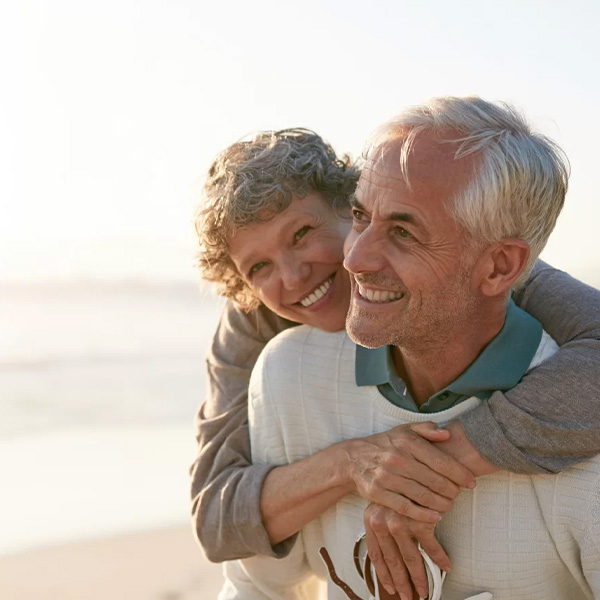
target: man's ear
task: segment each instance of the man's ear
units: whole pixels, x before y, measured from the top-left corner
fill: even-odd
[[[520,238],[508,238],[487,248],[481,258],[480,266],[481,266],[480,290],[483,295],[491,297],[505,294],[509,291],[524,270],[530,255],[530,246]]]

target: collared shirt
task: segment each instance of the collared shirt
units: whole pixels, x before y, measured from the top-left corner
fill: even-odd
[[[486,399],[496,390],[505,391],[513,388],[525,374],[538,348],[542,334],[542,324],[533,317],[519,308],[510,299],[507,309],[505,321],[502,329],[483,350],[468,368],[454,381],[431,397],[420,408],[416,404],[396,370],[392,354],[393,346],[385,346],[375,349],[368,349],[357,345],[356,350],[355,373],[357,386],[369,386],[376,385],[381,393],[394,404],[402,408],[416,412],[434,413],[447,409],[461,401],[473,396]]]

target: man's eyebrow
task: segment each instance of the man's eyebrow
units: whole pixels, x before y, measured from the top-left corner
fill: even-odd
[[[349,197],[349,202],[351,206],[351,207],[356,208],[362,211],[365,211],[365,208],[358,200],[355,193],[352,193]]]
[[[401,212],[395,212],[390,214],[389,219],[395,221],[400,221],[416,225],[419,225],[419,220],[413,215],[409,213]]]
[[[388,218],[393,221],[399,221],[412,224],[416,226],[420,226],[420,221],[413,214],[404,212],[392,212]],[[355,194],[353,194],[349,197],[349,201],[352,208],[355,208],[364,212],[367,212],[364,206],[357,199]]]

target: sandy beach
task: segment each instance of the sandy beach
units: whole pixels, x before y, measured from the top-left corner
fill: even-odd
[[[178,284],[75,281],[0,287],[0,388],[3,418],[0,423],[0,471],[3,475],[2,511],[0,519],[0,600],[168,600],[215,599],[222,582],[221,567],[207,562],[187,523],[190,503],[188,469],[195,455],[193,420],[204,390],[204,353],[218,319],[219,303],[202,297],[193,283]]]
[[[190,527],[177,527],[38,549],[20,554],[0,558],[0,598],[8,600],[207,600],[215,599],[222,582],[221,567],[208,561],[195,541]]]

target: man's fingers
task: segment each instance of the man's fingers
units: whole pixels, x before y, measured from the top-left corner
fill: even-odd
[[[408,571],[413,584],[420,597],[426,597],[428,594],[428,583],[423,558],[419,550],[415,541],[411,536],[407,528],[402,526],[402,522],[398,520],[390,523],[390,530],[400,552],[404,564]]]
[[[430,557],[437,566],[444,571],[450,571],[451,567],[451,563],[449,558],[435,537],[433,531],[433,527],[431,530],[423,534],[415,534],[423,549]]]
[[[383,559],[383,554],[376,535],[370,525],[368,515],[369,507],[365,513],[365,526],[367,550],[372,563],[375,568],[379,581],[384,587],[390,595],[394,595],[396,591],[393,580],[388,568]]]
[[[403,562],[399,549],[394,539],[390,534],[387,523],[384,523],[380,528],[375,521],[373,531],[376,541],[370,541],[373,547],[376,542],[375,556],[372,554],[368,531],[367,534],[367,548],[373,565],[380,581],[389,593],[393,588],[399,594],[400,598],[405,598],[408,600],[412,599],[412,589],[408,574]],[[391,578],[391,588],[387,582],[388,577]]]
[[[377,581],[377,592],[379,600],[398,600],[398,597],[395,592],[392,594],[387,591],[381,582],[377,577],[377,574],[375,574]]]

